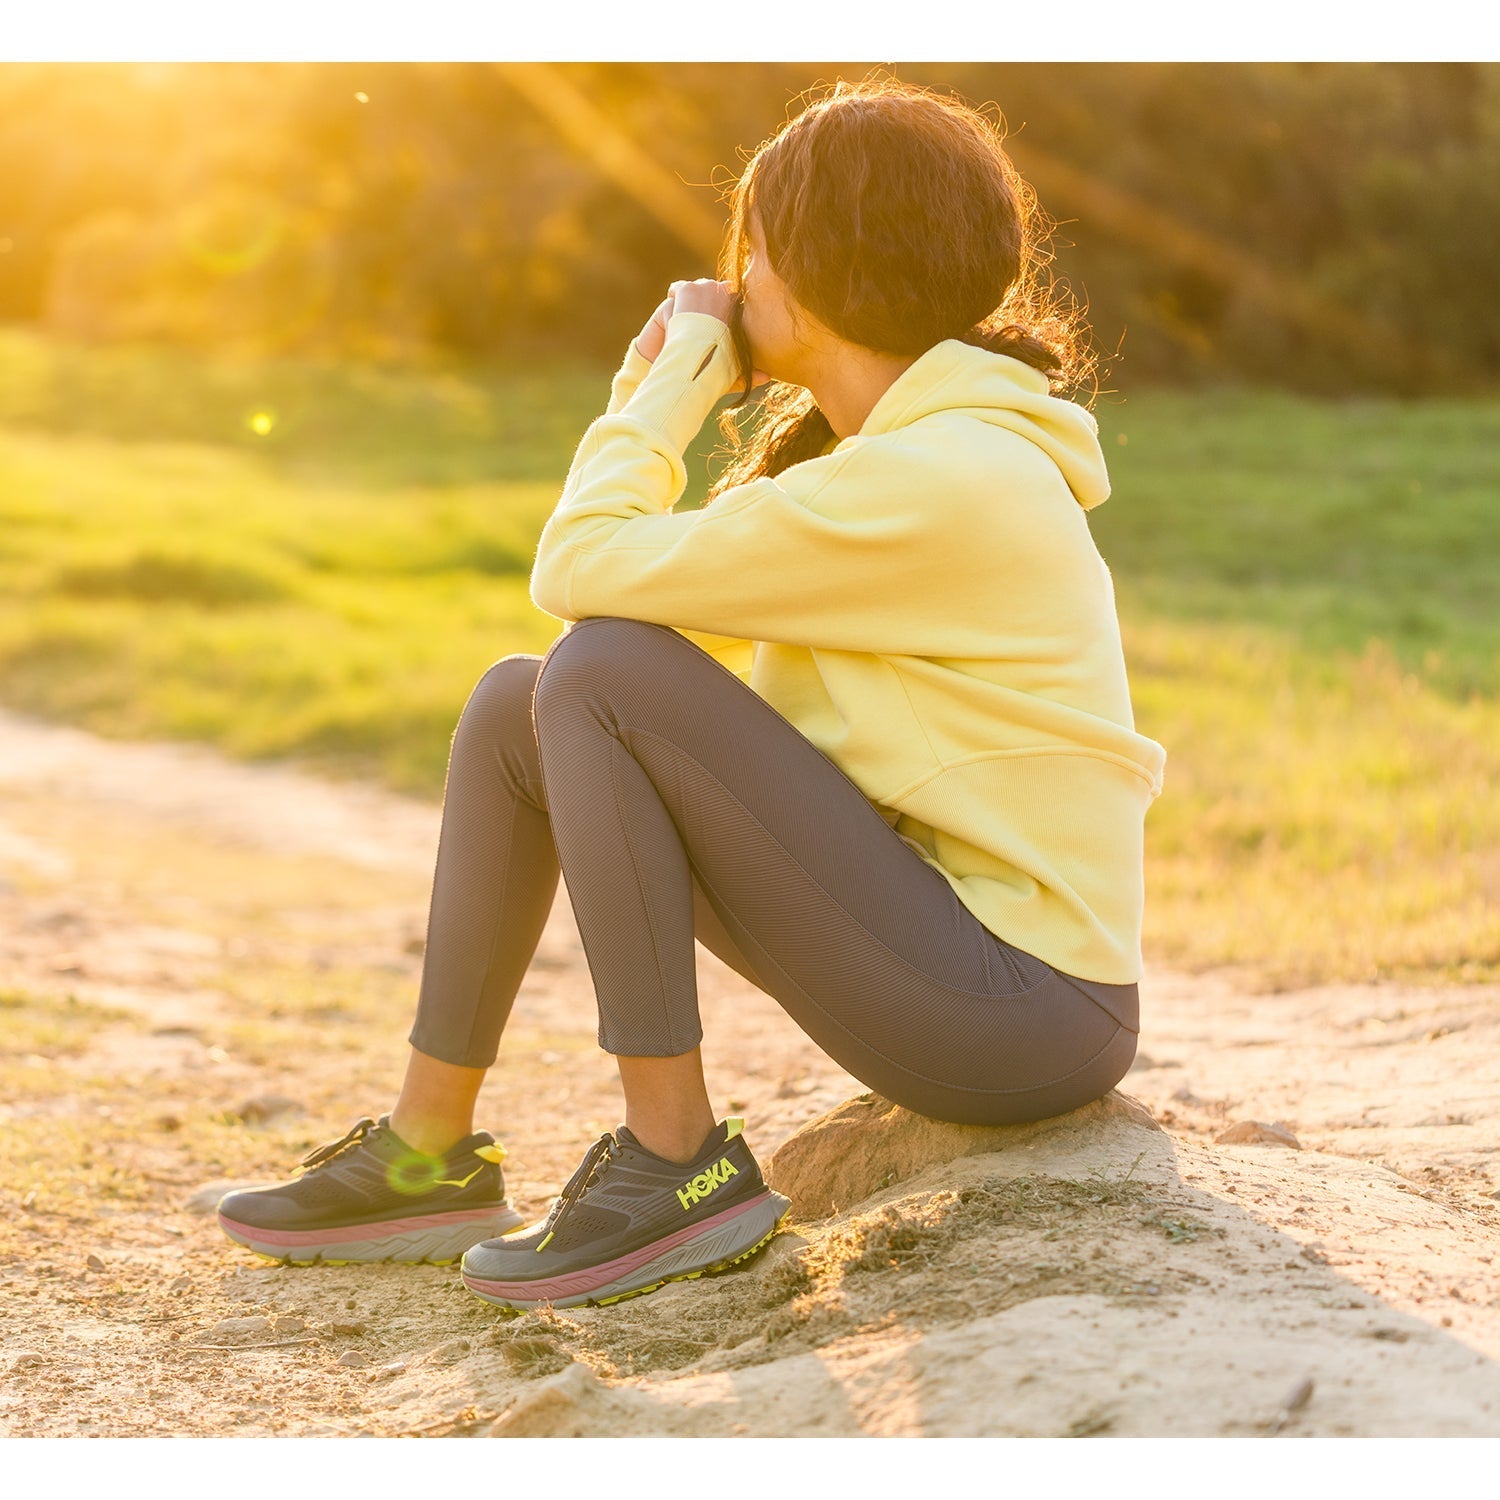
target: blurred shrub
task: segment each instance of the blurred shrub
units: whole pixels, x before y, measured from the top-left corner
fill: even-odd
[[[567,141],[489,64],[4,64],[0,77],[0,315],[90,341],[149,340],[228,351],[410,360],[441,352],[527,363],[568,356],[614,360],[674,277],[713,274],[703,249],[687,249],[650,209],[603,170],[610,139]],[[900,64],[898,76],[1005,113],[1015,158],[1060,221],[1057,268],[1088,301],[1102,348],[1119,353],[1116,375],[1191,381],[1245,379],[1304,388],[1411,391],[1470,386],[1500,373],[1500,256],[1500,64]],[[565,63],[552,74],[709,208],[749,153],[817,84],[865,73],[864,63]]]

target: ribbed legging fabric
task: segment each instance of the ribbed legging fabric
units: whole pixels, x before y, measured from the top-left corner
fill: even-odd
[[[1054,1116],[1098,1098],[1121,1079],[1135,1057],[1139,987],[1071,978],[991,933],[891,827],[847,775],[759,695],[691,641],[664,626],[608,616],[577,621],[544,655],[508,655],[486,671],[465,705],[451,746],[413,1046],[454,1065],[489,1066],[563,874],[597,997],[600,1046],[613,1054],[668,1057],[692,1050],[700,1040],[694,939],[779,1002],[817,1046],[884,1097],[929,1117],[967,1123],[1012,1123]]]

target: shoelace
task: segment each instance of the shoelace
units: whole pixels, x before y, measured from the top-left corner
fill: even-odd
[[[591,1145],[582,1162],[554,1201],[546,1223],[553,1230],[559,1227],[563,1214],[580,1199],[598,1174],[601,1166],[621,1154],[623,1148],[612,1133],[606,1132]]]
[[[341,1139],[317,1148],[302,1160],[301,1165],[304,1169],[313,1169],[327,1164],[345,1151],[363,1143],[368,1136],[378,1128],[375,1120],[365,1116]]]

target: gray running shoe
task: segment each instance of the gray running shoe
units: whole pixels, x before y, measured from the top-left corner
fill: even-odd
[[[304,1159],[302,1175],[284,1184],[229,1193],[218,1204],[219,1224],[231,1240],[269,1259],[296,1265],[389,1261],[451,1265],[476,1243],[520,1226],[525,1220],[507,1202],[500,1164],[506,1152],[487,1131],[469,1135],[438,1157],[413,1150],[390,1129],[388,1115],[378,1121],[362,1118],[344,1138],[317,1149]]]
[[[607,1304],[657,1289],[669,1281],[691,1279],[727,1268],[757,1251],[774,1236],[791,1207],[790,1199],[769,1189],[742,1136],[743,1121],[734,1117],[716,1126],[691,1164],[672,1163],[645,1149],[625,1126],[598,1138],[542,1223],[520,1235],[483,1241],[466,1252],[461,1266],[464,1283],[485,1301],[515,1309]]]

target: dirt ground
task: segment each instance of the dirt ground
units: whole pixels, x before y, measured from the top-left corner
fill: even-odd
[[[437,809],[366,787],[333,785],[284,769],[234,765],[193,747],[119,745],[0,714],[0,1433],[11,1435],[1411,1435],[1500,1435],[1500,988],[1342,987],[1259,994],[1232,976],[1147,972],[1141,1057],[1118,1096],[1062,1120],[974,1138],[960,1159],[922,1162],[923,1141],[818,1118],[861,1091],[756,990],[701,951],[705,1049],[719,1110],[741,1113],[761,1161],[806,1126],[778,1160],[801,1173],[792,1227],[746,1267],[609,1308],[508,1316],[465,1293],[451,1267],[276,1268],[223,1240],[210,1210],[226,1186],[284,1176],[302,1154],[393,1099],[420,966]],[[482,1103],[481,1123],[505,1139],[510,1194],[528,1216],[541,1213],[589,1141],[620,1114],[612,1064],[596,1048],[588,973],[562,890]],[[1281,1127],[1247,1144],[1216,1139],[1246,1121]]]

